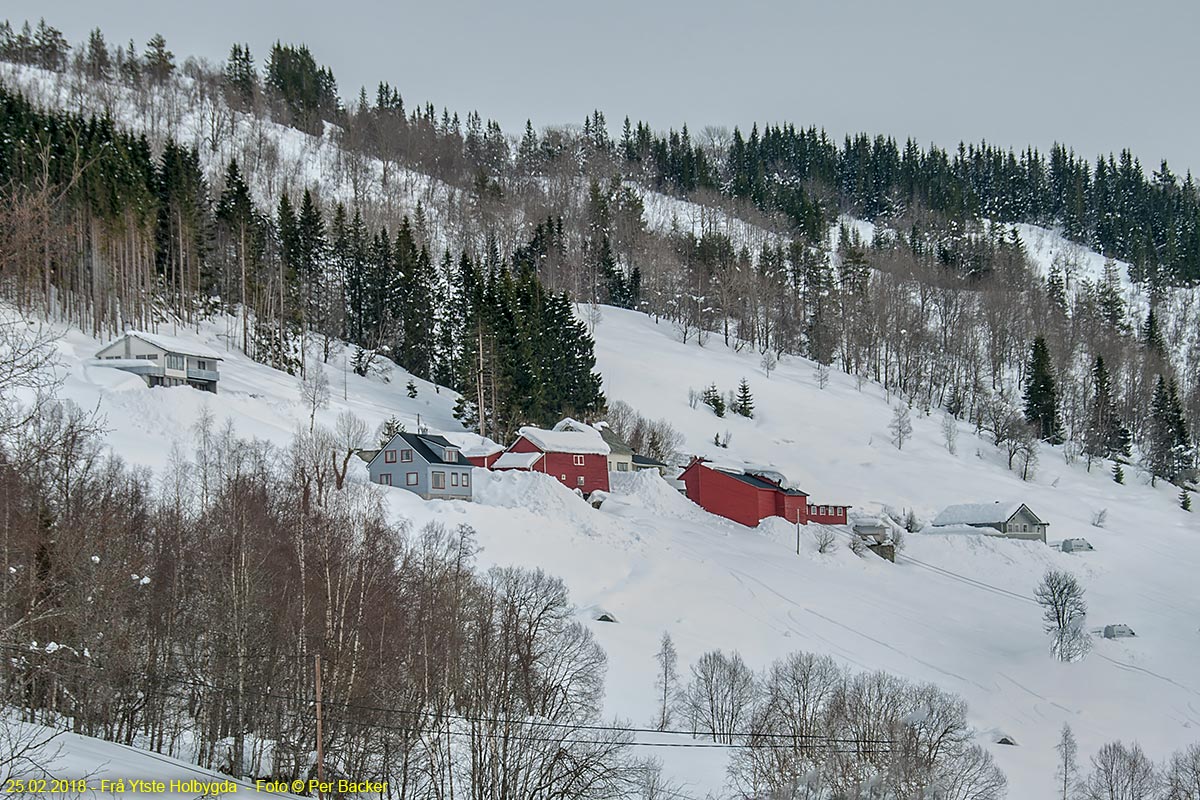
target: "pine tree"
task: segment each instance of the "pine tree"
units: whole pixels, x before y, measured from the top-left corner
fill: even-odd
[[[702,393],[701,400],[705,405],[709,406],[718,417],[724,417],[726,409],[726,402],[715,384],[711,384]]]
[[[152,80],[157,83],[163,83],[172,75],[175,69],[174,54],[167,49],[165,39],[161,34],[156,33],[147,44],[144,58],[146,71]]]
[[[1059,444],[1063,441],[1058,406],[1058,396],[1049,351],[1044,338],[1039,335],[1032,344],[1024,394],[1026,420],[1032,425],[1040,438],[1053,444]]]
[[[110,54],[103,35],[98,27],[89,34],[84,62],[87,73],[93,80],[108,80],[112,74],[112,66]]]
[[[1051,268],[1047,280],[1047,292],[1052,306],[1063,316],[1067,316],[1067,299],[1065,282],[1062,271],[1056,263]]]
[[[1101,316],[1112,331],[1120,332],[1126,330],[1125,315],[1125,303],[1122,297],[1120,279],[1116,263],[1111,258],[1105,261],[1103,277],[1097,287],[1097,301]]]
[[[405,431],[405,426],[394,416],[392,416],[382,424],[379,430],[378,442],[380,448],[385,447],[396,435]]]
[[[736,405],[735,410],[739,415],[750,418],[754,416],[754,403],[748,382],[745,378],[741,378],[736,397]]]
[[[1102,355],[1097,355],[1092,371],[1093,395],[1087,410],[1087,426],[1084,431],[1083,440],[1084,453],[1087,457],[1089,470],[1093,459],[1102,458],[1117,458],[1129,456],[1129,432],[1118,420],[1112,396],[1111,379]]]
[[[1186,421],[1175,382],[1160,375],[1156,383],[1152,400],[1145,450],[1148,469],[1152,476],[1152,486],[1159,477],[1175,483],[1192,465],[1192,449]]]
[[[1142,329],[1142,340],[1148,349],[1161,356],[1166,355],[1166,347],[1156,313],[1154,307],[1151,305]]]

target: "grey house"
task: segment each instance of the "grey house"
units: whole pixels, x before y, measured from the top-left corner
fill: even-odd
[[[128,330],[122,336],[99,351],[95,357],[102,366],[110,367],[141,376],[150,387],[187,385],[200,390],[216,393],[219,379],[218,363],[223,359],[216,352],[187,340],[171,336]]]
[[[403,432],[396,435],[367,462],[371,481],[386,486],[402,487],[425,499],[472,499],[471,481],[472,465],[461,453],[458,447],[439,435],[411,433]]]
[[[979,529],[990,528],[1007,538],[1046,541],[1046,530],[1049,524],[1038,517],[1022,502],[996,502],[990,503],[963,504],[946,507],[933,521],[930,533],[936,533],[938,528],[955,528],[966,526]]]

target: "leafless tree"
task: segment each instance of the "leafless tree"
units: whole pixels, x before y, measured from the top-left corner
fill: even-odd
[[[1056,778],[1058,789],[1055,793],[1060,795],[1060,800],[1072,800],[1077,794],[1079,781],[1078,746],[1071,728],[1068,723],[1064,723],[1061,731],[1059,743],[1055,746],[1058,757],[1056,772]]]
[[[1064,571],[1048,570],[1033,595],[1043,610],[1043,628],[1053,638],[1051,650],[1061,661],[1075,661],[1083,658],[1090,649],[1091,644],[1090,637],[1085,628],[1087,605],[1084,599],[1084,589],[1072,574]]]
[[[956,455],[957,450],[958,426],[957,419],[952,415],[947,412],[943,414],[941,422],[941,428],[946,449],[952,455]]]
[[[1161,780],[1154,766],[1136,742],[1126,747],[1121,741],[1106,743],[1092,758],[1092,771],[1085,781],[1083,793],[1087,800],[1149,800],[1156,798]]]
[[[889,426],[892,436],[892,441],[898,450],[902,450],[904,443],[910,439],[913,432],[913,428],[908,407],[902,401],[894,405],[892,418]]]
[[[1200,744],[1194,744],[1172,755],[1162,774],[1162,800],[1197,800],[1200,796]]]
[[[684,692],[683,701],[689,716],[692,732],[709,735],[715,742],[732,744],[736,733],[747,723],[757,698],[757,684],[753,673],[737,652],[727,655],[719,650],[704,653],[691,668],[692,677]]]
[[[671,727],[678,696],[678,684],[679,678],[677,668],[678,656],[672,640],[668,633],[664,632],[661,639],[659,649],[655,657],[658,668],[656,683],[658,708],[656,715],[655,725],[658,730],[665,730]]]
[[[328,406],[331,397],[330,384],[326,373],[322,365],[318,364],[314,367],[309,369],[301,380],[301,396],[310,414],[310,434],[313,430],[317,411]]]

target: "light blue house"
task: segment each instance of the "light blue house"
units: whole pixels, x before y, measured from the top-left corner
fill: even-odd
[[[471,477],[473,466],[461,453],[458,447],[441,436],[436,435],[401,432],[397,434],[367,462],[371,480],[382,485],[402,487],[425,499],[457,499],[470,500],[472,496]]]

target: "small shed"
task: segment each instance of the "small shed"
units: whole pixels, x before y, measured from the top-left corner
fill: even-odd
[[[1103,629],[1103,638],[1108,639],[1126,638],[1135,637],[1136,633],[1126,624],[1119,623],[1113,624],[1105,625]]]

